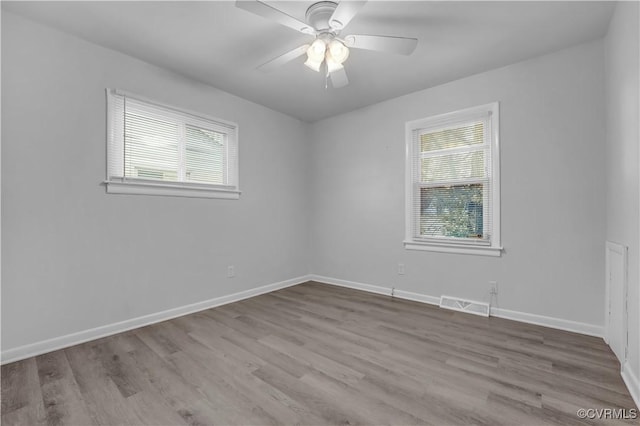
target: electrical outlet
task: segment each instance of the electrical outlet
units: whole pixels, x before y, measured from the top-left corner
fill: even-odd
[[[233,278],[235,275],[235,268],[233,265],[229,265],[227,268],[227,277],[229,278]]]
[[[400,275],[404,275],[405,273],[405,265],[403,263],[399,263],[398,266],[398,274]]]
[[[498,285],[497,281],[489,281],[490,287],[490,294],[493,295],[497,295],[498,293]]]

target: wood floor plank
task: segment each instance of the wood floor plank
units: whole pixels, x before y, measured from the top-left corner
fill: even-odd
[[[193,351],[182,351],[171,356],[169,361],[179,369],[183,378],[196,386],[202,395],[202,399],[207,402],[208,407],[215,414],[209,418],[210,422],[221,424],[240,424],[271,425],[279,423],[265,408],[260,406],[258,401],[253,401],[239,389],[235,387],[235,382],[230,383],[211,370],[217,371],[216,366],[210,367],[208,363],[199,361]]]
[[[163,333],[165,331],[169,328],[167,324],[162,323],[153,325],[136,330],[135,333],[144,343],[161,356],[165,357],[181,350],[181,347],[175,342],[174,342]]]
[[[56,351],[36,357],[36,361],[45,412],[45,420],[47,425],[81,424],[86,425],[92,425],[96,422],[89,412],[74,376],[64,351]]]
[[[308,407],[310,411],[322,418],[325,424],[338,424],[343,425],[364,424],[370,424],[372,420],[368,420],[367,416],[360,413],[346,400],[338,401],[333,400],[325,393],[321,393],[304,383],[299,379],[286,374],[274,367],[267,365],[255,371],[252,374],[284,393],[299,403]]]
[[[144,390],[130,396],[128,400],[133,410],[137,417],[143,419],[146,424],[163,425],[171,425],[180,426],[189,424],[189,420],[186,419],[176,411],[172,409],[160,398],[154,393],[150,391]],[[70,422],[69,424],[83,424]]]
[[[335,379],[323,373],[311,372],[299,379],[317,392],[323,393],[332,404],[337,405],[343,404],[347,401],[351,408],[360,416],[365,418],[370,417],[375,418],[378,424],[389,424],[416,425],[425,424],[426,421],[418,418],[380,399],[366,395],[356,390],[356,385],[349,385]]]
[[[66,354],[62,351],[56,351],[39,356],[35,358],[37,366],[40,385],[43,386],[49,383],[63,378],[71,374],[71,371],[67,361]]]
[[[419,303],[318,283],[307,283],[2,366],[2,399],[1,420],[3,425],[268,425],[311,424],[532,425],[619,425],[638,424],[637,420],[627,419],[601,421],[576,417],[579,408],[630,410],[636,408],[621,378],[616,357],[602,339],[493,317],[483,318]]]
[[[204,401],[202,395],[194,385],[186,380],[173,366],[155,353],[147,346],[133,333],[129,333],[122,336],[135,349],[128,354],[134,363],[150,383],[157,397],[165,401],[178,413],[184,418],[207,420],[214,417],[215,409]]]
[[[3,365],[1,371],[1,385],[2,405],[1,403],[2,424],[19,424],[34,425],[45,424],[46,416],[39,379],[37,363],[35,358],[30,358],[19,361],[7,365]]]
[[[88,411],[97,424],[104,425],[116,424],[133,425],[144,423],[144,419],[139,418],[119,389],[111,379],[102,362],[101,352],[93,347],[94,341],[68,348],[64,350],[75,379],[85,403]],[[95,343],[100,344],[100,340]]]
[[[44,408],[42,407],[39,414],[30,406],[24,406],[10,412],[2,413],[2,420],[1,424],[4,426],[20,426],[31,425],[35,426],[46,425],[46,414],[44,414]]]
[[[295,359],[302,360],[308,367],[324,373],[336,379],[345,383],[354,384],[364,377],[364,374],[357,370],[357,367],[349,367],[334,361],[315,352],[300,346],[298,346],[272,335],[273,336],[266,336],[258,341],[264,344]]]
[[[274,365],[282,370],[295,377],[299,378],[307,372],[307,367],[301,362],[290,356],[278,351],[274,350],[263,344],[257,340],[262,336],[254,336],[251,332],[249,335],[245,334],[248,330],[245,324],[236,321],[236,323],[230,323],[229,328],[233,331],[226,334],[221,338],[225,339],[251,353],[269,364]]]
[[[48,382],[42,385],[42,393],[47,425],[93,425],[97,423],[95,419],[90,413],[78,386],[73,377],[68,374],[58,380]]]

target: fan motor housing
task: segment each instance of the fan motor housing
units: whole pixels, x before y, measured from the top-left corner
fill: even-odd
[[[306,22],[319,32],[326,31],[331,31],[331,27],[329,21],[334,12],[337,7],[337,3],[330,1],[321,1],[311,5],[307,10],[305,16]]]

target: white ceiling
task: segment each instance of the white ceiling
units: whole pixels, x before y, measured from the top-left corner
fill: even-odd
[[[604,36],[615,4],[610,2],[493,2],[369,1],[342,33],[390,35],[419,38],[418,47],[410,57],[353,49],[346,63],[350,84],[342,89],[326,89],[323,76],[303,66],[304,58],[299,58],[268,74],[254,68],[270,59],[308,41],[310,37],[235,7],[234,1],[195,2],[179,1],[107,2],[3,2],[2,8],[189,77],[306,121],[314,121],[402,95]],[[274,1],[268,3],[303,21],[306,8],[314,1]]]

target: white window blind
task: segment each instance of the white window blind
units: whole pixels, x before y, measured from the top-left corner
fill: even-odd
[[[496,103],[407,123],[407,228],[405,242],[406,248],[468,253],[500,255],[499,216],[498,107]]]
[[[238,198],[238,158],[237,125],[217,119],[207,117],[150,101],[116,90],[107,90],[108,110],[107,192],[205,197],[212,198]]]

